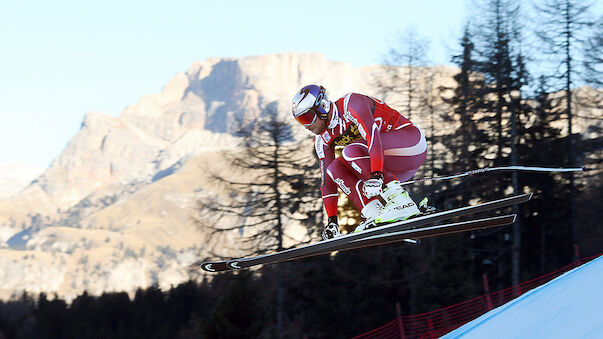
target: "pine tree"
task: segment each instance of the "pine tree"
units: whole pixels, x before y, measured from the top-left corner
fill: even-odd
[[[532,273],[530,278],[537,274],[544,274],[568,261],[564,259],[560,260],[556,258],[559,252],[567,252],[571,247],[569,234],[565,232],[568,228],[563,226],[567,223],[568,211],[559,205],[564,203],[564,196],[563,176],[557,176],[541,174],[526,174],[521,177],[521,186],[528,186],[535,196],[530,203],[523,206],[522,220],[527,225],[523,229],[524,247],[525,269]],[[538,85],[532,99],[529,109],[521,110],[531,112],[521,117],[526,123],[520,125],[519,134],[522,140],[519,146],[520,162],[524,164],[548,167],[558,167],[564,160],[564,154],[558,150],[563,148],[564,138],[562,138],[560,129],[552,126],[564,108],[558,105],[554,95],[550,91],[546,77],[541,76],[538,81]]]
[[[212,236],[219,236],[229,232],[238,231],[244,234],[239,249],[245,251],[245,255],[260,254],[272,251],[280,251],[286,248],[284,241],[292,238],[285,233],[286,223],[294,220],[308,226],[307,242],[318,231],[315,227],[322,222],[322,208],[317,201],[319,183],[316,176],[317,161],[305,143],[295,142],[290,124],[278,116],[275,105],[269,105],[258,120],[239,129],[238,134],[242,139],[241,149],[223,154],[224,158],[232,165],[233,169],[245,171],[245,176],[232,180],[222,173],[212,174],[212,179],[224,185],[233,199],[226,201],[215,201],[213,197],[199,201],[199,217],[197,221],[200,228]],[[225,225],[219,221],[226,216],[236,217],[236,223]]]
[[[284,241],[289,240],[291,247],[317,239],[323,219],[323,211],[319,196],[320,192],[317,171],[318,166],[312,148],[306,143],[295,142],[291,125],[279,117],[275,104],[266,107],[261,117],[256,121],[241,127],[238,133],[242,138],[242,148],[235,152],[223,155],[234,168],[245,171],[245,177],[232,180],[222,174],[215,174],[212,179],[225,185],[234,199],[225,202],[208,199],[199,202],[199,215],[211,218],[201,218],[197,220],[201,229],[212,238],[238,231],[243,235],[240,246],[244,256],[262,254],[273,251],[281,251],[287,248]],[[286,266],[281,266],[282,271],[278,274],[279,284],[276,294],[276,322],[277,333],[281,334],[284,329],[284,291],[287,280]],[[287,234],[285,226],[295,220],[308,228],[305,239],[297,239]],[[222,221],[225,216],[235,217],[237,222],[225,225]]]
[[[484,125],[480,127],[487,133],[491,151],[486,156],[493,165],[516,165],[518,160],[517,148],[518,138],[517,134],[523,91],[528,77],[521,49],[521,29],[518,23],[520,13],[517,0],[491,0],[480,9],[481,27],[476,44],[480,59],[478,70],[483,74],[487,89],[482,97],[485,104],[482,112]],[[510,278],[510,283],[518,283],[519,277],[521,239],[520,234],[520,218],[510,231],[508,227],[501,228],[491,238],[491,242],[495,236],[497,246],[491,246],[490,256],[489,260],[496,263],[497,271],[497,281],[502,288],[505,284],[506,278]],[[510,179],[504,176],[497,176],[491,184],[490,192],[500,195],[510,188],[517,193],[519,189],[517,173],[513,173]],[[515,206],[514,212],[519,213],[519,206]],[[508,239],[512,240],[510,245]],[[507,267],[511,268],[509,273]],[[507,256],[508,251],[511,255]]]
[[[228,273],[231,277],[231,282],[226,292],[217,303],[211,313],[205,332],[207,338],[259,338],[264,329],[266,321],[264,311],[261,306],[259,300],[260,298],[259,287],[253,277],[253,274],[249,270],[244,270],[235,275]]]
[[[192,332],[200,335],[200,329],[206,327],[213,304],[216,302],[211,296],[209,292],[211,284],[207,282],[198,283],[192,280],[190,280],[171,288],[167,293],[167,298],[166,302],[169,316],[169,318],[174,325],[173,326],[181,332]],[[183,338],[192,337],[192,334],[180,336]],[[218,284],[222,282],[217,278],[214,283]]]
[[[480,126],[479,117],[487,103],[484,96],[488,88],[483,76],[478,72],[479,66],[470,28],[467,26],[460,42],[461,52],[451,60],[459,66],[460,71],[453,78],[457,85],[451,88],[443,87],[440,90],[444,102],[450,106],[451,112],[442,116],[443,122],[452,127],[449,133],[441,137],[442,144],[448,149],[438,170],[439,175],[448,175],[484,166],[483,160],[489,149],[487,134]],[[421,247],[422,253],[417,257],[422,258],[414,271],[423,272],[416,276],[410,284],[410,303],[409,308],[413,313],[426,311],[474,296],[477,288],[474,282],[476,268],[472,261],[475,254],[466,249],[471,248],[471,242],[467,235],[438,238],[425,241]],[[482,196],[486,189],[482,187],[483,181],[475,176],[459,182],[440,182],[430,185],[434,192],[436,205],[446,209],[468,205],[471,199]],[[450,286],[454,286],[455,292],[451,293]]]
[[[138,289],[132,302],[133,316],[133,322],[136,328],[136,333],[144,337],[157,337],[168,336],[172,333],[175,333],[177,329],[177,324],[173,323],[173,319],[168,318],[166,298],[165,294],[156,286],[151,286],[144,290]]]
[[[97,329],[95,323],[100,322],[99,318],[103,316],[97,312],[95,298],[91,296],[85,291],[73,300],[68,310],[68,320],[69,318],[68,326],[66,330],[66,337],[75,338],[95,337]]]
[[[479,114],[483,111],[486,104],[484,97],[487,91],[487,86],[482,75],[478,72],[479,68],[479,62],[476,58],[475,44],[469,27],[466,26],[461,42],[461,54],[453,57],[452,61],[459,66],[460,72],[452,77],[456,83],[455,88],[441,88],[442,95],[445,102],[451,106],[452,114],[446,114],[443,118],[446,123],[455,127],[452,132],[446,136],[444,143],[452,155],[452,159],[447,159],[447,164],[443,167],[446,172],[440,174],[451,174],[486,165],[485,159],[489,148],[489,139],[484,129],[479,124]],[[460,194],[460,204],[466,204],[469,199],[480,191],[474,184],[466,185],[461,182],[450,194]],[[446,196],[447,192],[441,192]]]
[[[55,295],[54,300],[50,301],[47,299],[46,294],[42,293],[39,296],[35,314],[37,321],[37,332],[40,337],[51,338],[61,338],[65,337],[64,331],[66,324],[64,323],[68,320],[66,317],[67,306],[65,301],[60,299]]]
[[[585,40],[584,55],[583,66],[584,70],[583,77],[586,83],[594,87],[599,88],[603,88],[603,14],[595,21],[594,28],[589,36],[587,36]],[[599,103],[599,107],[601,107],[601,100],[595,100],[594,103]],[[602,97],[598,96],[599,99]]]
[[[556,71],[550,74],[550,78],[558,81],[558,89],[565,92],[565,102],[567,122],[567,166],[574,167],[578,165],[577,161],[578,157],[576,146],[577,142],[573,132],[575,109],[573,103],[573,91],[576,84],[576,77],[580,75],[581,71],[578,66],[580,65],[580,47],[584,43],[586,30],[594,24],[588,17],[589,8],[593,5],[576,0],[552,0],[536,6],[540,19],[537,34],[544,43],[543,53],[551,57],[553,66]],[[577,245],[575,218],[576,187],[573,173],[569,173],[570,203],[571,240]]]
[[[393,107],[395,107],[408,119],[416,119],[422,96],[421,90],[423,78],[431,71],[426,67],[428,63],[428,58],[429,44],[428,40],[420,35],[414,26],[408,26],[403,32],[399,34],[398,44],[391,48],[387,56],[383,68],[383,75],[375,79],[376,85],[385,101]],[[393,101],[393,97],[402,94],[402,102],[397,102]]]

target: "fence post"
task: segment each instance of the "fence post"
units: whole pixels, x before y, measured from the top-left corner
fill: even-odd
[[[433,339],[434,339],[434,331],[433,324],[431,316],[428,319],[428,324],[429,334],[428,338]]]
[[[486,273],[483,273],[482,278],[483,278],[483,282],[485,294],[486,304],[488,311],[493,309],[493,306],[489,291],[489,286],[488,282],[487,275]]]
[[[397,317],[398,325],[400,336],[401,339],[405,339],[404,329],[403,324],[402,318],[401,311],[400,303],[398,301],[396,304]]]
[[[574,244],[574,264],[575,266],[579,266],[583,263],[582,262],[580,255],[580,252],[578,244]]]

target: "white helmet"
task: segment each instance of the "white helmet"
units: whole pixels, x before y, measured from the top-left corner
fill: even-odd
[[[328,118],[328,114],[331,108],[331,103],[326,94],[326,90],[324,87],[317,85],[307,85],[297,92],[294,97],[292,103],[292,113],[295,119],[301,124],[305,126],[308,126],[315,122],[316,117],[325,120]]]

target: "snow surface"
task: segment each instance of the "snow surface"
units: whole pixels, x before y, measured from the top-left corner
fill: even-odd
[[[556,278],[548,283],[528,292],[517,298],[489,312],[442,337],[443,338],[587,338],[603,338],[603,255]]]

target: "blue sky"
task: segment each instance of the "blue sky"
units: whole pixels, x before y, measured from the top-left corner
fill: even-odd
[[[68,141],[75,135],[86,112],[97,111],[117,117],[126,106],[136,103],[141,96],[158,92],[177,72],[186,71],[194,61],[212,57],[236,57],[284,52],[321,52],[330,60],[346,62],[356,67],[380,63],[399,32],[413,25],[419,33],[431,41],[432,61],[437,64],[447,63],[457,43],[465,18],[467,0],[407,1],[242,1],[81,1],[25,1],[3,1],[0,6],[0,163],[26,163],[46,167],[61,152]]]

